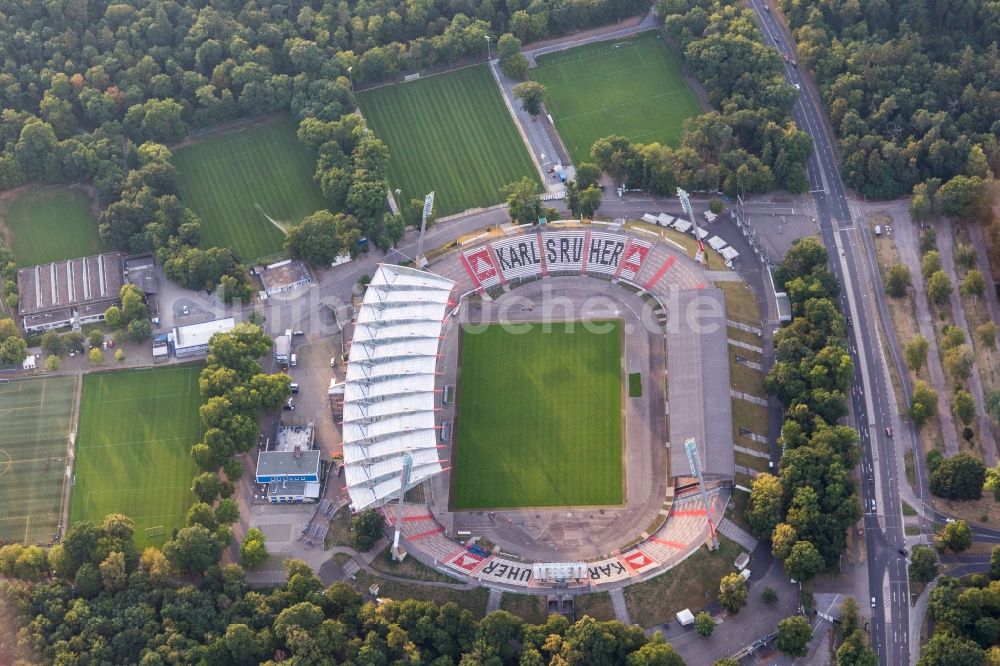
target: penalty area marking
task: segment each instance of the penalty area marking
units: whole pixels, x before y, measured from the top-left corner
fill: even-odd
[[[12,468],[13,462],[11,455],[5,449],[0,449],[0,478],[4,477]]]

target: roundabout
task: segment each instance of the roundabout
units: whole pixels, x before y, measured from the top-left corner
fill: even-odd
[[[676,245],[652,235],[623,231],[610,225],[559,223],[525,231],[509,227],[444,253],[427,270],[454,283],[441,331],[435,382],[441,473],[429,475],[427,482],[408,492],[406,502],[386,501],[381,509],[389,524],[399,526],[402,547],[411,556],[458,579],[544,594],[555,586],[582,591],[636,582],[666,571],[715,539],[715,529],[725,510],[734,479],[732,428],[724,296],[705,271]],[[459,360],[462,334],[490,325],[516,328],[582,326],[611,320],[620,322],[621,336],[621,503],[601,505],[477,505],[472,509],[456,508],[452,496],[456,475],[467,474],[462,455],[477,438],[456,424],[464,390]],[[518,472],[500,465],[480,483],[510,483]],[[685,443],[691,439],[707,492],[702,494]],[[631,394],[626,377],[639,374],[643,378],[640,395]],[[542,450],[521,458],[519,465],[531,467]],[[551,414],[557,433],[560,413]],[[540,431],[539,446],[544,446],[546,435]],[[345,447],[345,463],[353,464]]]

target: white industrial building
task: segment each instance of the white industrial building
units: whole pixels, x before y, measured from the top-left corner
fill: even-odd
[[[408,483],[414,485],[442,471],[435,420],[435,374],[440,335],[454,283],[448,279],[415,269],[383,264],[377,270],[368,286],[359,312],[349,355],[347,374],[343,389],[343,442],[345,477],[353,511],[380,505],[398,496],[407,455],[412,464]]]
[[[203,354],[207,354],[209,350],[209,342],[212,336],[218,333],[228,332],[235,327],[235,318],[225,318],[186,326],[175,327],[172,332],[172,336],[175,356],[179,358]]]

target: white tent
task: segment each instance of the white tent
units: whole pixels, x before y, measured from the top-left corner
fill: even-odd
[[[720,253],[724,259],[731,261],[739,257],[740,255],[736,250],[731,247],[724,247],[720,252]]]
[[[665,213],[660,213],[658,216],[658,220],[660,225],[666,227],[670,227],[674,221],[673,217]]]
[[[676,230],[680,232],[685,233],[689,231],[692,228],[693,224],[683,219],[677,218],[673,225]]]
[[[720,251],[728,245],[724,240],[717,236],[712,236],[714,237],[709,238],[707,242],[712,249],[716,251]]]
[[[642,217],[643,221],[644,221],[650,224],[657,224],[659,219],[655,216],[649,213],[645,213]]]
[[[699,228],[697,228],[695,232],[696,237],[700,240],[704,240],[708,235],[708,232],[703,229]]]
[[[684,609],[676,613],[676,618],[679,624],[683,626],[690,626],[694,621],[694,616],[692,612],[688,609]]]
[[[395,497],[401,489],[405,455],[409,455],[412,462],[410,484],[416,484],[442,471],[438,455],[435,425],[435,374],[440,333],[454,283],[449,279],[411,268],[382,264],[368,286],[357,319],[344,386],[343,430],[345,479],[353,511],[381,505]]]

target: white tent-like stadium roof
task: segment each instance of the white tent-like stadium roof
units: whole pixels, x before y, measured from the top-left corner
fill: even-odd
[[[409,484],[414,485],[442,471],[435,422],[435,370],[443,320],[450,305],[449,299],[454,283],[448,279],[410,268],[383,264],[379,267],[368,286],[359,312],[349,355],[344,394],[343,427],[345,477],[353,511],[381,505],[397,496],[401,487],[405,453],[413,459]]]

